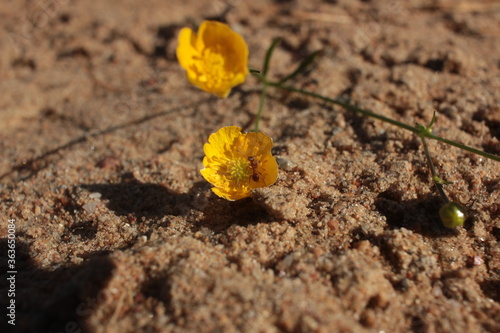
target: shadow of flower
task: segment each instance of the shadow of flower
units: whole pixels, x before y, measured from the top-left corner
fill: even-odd
[[[176,216],[183,215],[189,208],[191,201],[188,194],[178,194],[159,184],[147,183],[141,183],[129,175],[123,177],[123,182],[115,184],[83,184],[81,187],[91,192],[96,192],[101,194],[102,198],[108,200],[108,208],[117,214],[123,216],[132,215],[136,217],[161,217],[167,215],[172,215]]]

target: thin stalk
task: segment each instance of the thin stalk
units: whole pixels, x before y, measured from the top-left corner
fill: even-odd
[[[484,157],[500,162],[500,157],[480,150],[470,147],[454,141],[434,135],[431,133],[427,133],[423,135],[429,139],[433,139],[456,147]]]
[[[414,127],[392,119],[357,107],[341,101],[320,95],[309,91],[288,86],[281,85],[279,82],[267,82],[268,85],[280,88],[288,91],[300,93],[309,96],[313,97],[335,104],[339,105],[347,109],[370,117],[375,118],[380,120],[397,126],[412,132],[419,135],[419,130]]]
[[[432,176],[432,179],[441,197],[445,203],[449,202],[450,201],[444,191],[441,184],[437,181],[435,180],[440,178],[439,177],[436,172],[434,165],[431,158],[425,138],[423,135],[420,135],[424,149],[424,150]]]
[[[341,106],[346,109],[366,116],[371,117],[396,126],[414,133],[420,136],[439,141],[487,158],[500,162],[500,157],[474,148],[464,145],[460,143],[437,136],[429,132],[423,132],[418,128],[372,112],[359,108],[350,104],[305,90],[283,85],[278,82],[268,81],[267,80],[262,82],[266,85],[277,87],[288,91],[300,93],[304,95],[313,97],[334,104]]]
[[[264,104],[266,97],[268,85],[265,81],[264,83],[261,94],[259,103],[258,112],[256,116],[255,123],[254,131],[258,133],[260,129],[259,128],[260,120],[262,115],[263,107],[264,109]]]

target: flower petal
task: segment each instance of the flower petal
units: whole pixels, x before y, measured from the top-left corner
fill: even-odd
[[[188,69],[192,64],[192,58],[199,55],[199,53],[195,46],[196,42],[196,34],[189,28],[182,28],[179,34],[178,41],[178,46],[176,52],[177,58],[180,64],[184,69]]]
[[[240,127],[234,126],[229,126],[221,128],[219,131],[210,135],[208,139],[208,143],[204,145],[204,152],[206,156],[210,159],[215,156],[217,157],[225,155],[231,152],[231,145],[236,139],[242,135]]]
[[[265,154],[270,153],[271,149],[273,145],[272,139],[268,136],[261,132],[252,132],[245,135],[248,142],[247,150],[244,152],[250,156],[256,156]]]
[[[265,155],[260,159],[261,166],[262,165],[261,169],[265,170],[263,172],[262,170],[263,179],[261,179],[261,182],[259,187],[266,187],[271,185],[275,183],[277,179],[278,173],[278,165],[275,158],[270,153]]]
[[[250,196],[250,190],[248,189],[243,191],[239,190],[229,190],[222,188],[215,187],[211,189],[215,194],[227,200],[233,201],[242,199]]]

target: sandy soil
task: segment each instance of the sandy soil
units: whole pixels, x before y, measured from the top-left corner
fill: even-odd
[[[2,314],[1,332],[500,332],[500,164],[433,141],[428,142],[439,174],[454,183],[444,187],[450,198],[465,205],[471,214],[464,226],[451,231],[441,226],[437,213],[441,203],[434,188],[419,139],[408,132],[299,95],[271,89],[261,129],[275,140],[274,155],[288,160],[291,167],[280,171],[277,183],[242,201],[229,202],[215,196],[199,173],[207,136],[226,124],[251,129],[259,99],[259,83],[252,77],[222,101],[190,86],[174,55],[178,29],[209,19],[225,20],[249,42],[251,67],[258,69],[273,38],[283,37],[272,61],[272,77],[285,76],[303,56],[321,48],[322,52],[313,68],[292,83],[327,96],[348,98],[355,104],[409,124],[428,122],[434,109],[439,113],[435,133],[500,156],[500,5],[498,1],[350,1],[244,1],[240,0],[98,1],[45,0],[39,1],[7,1],[0,4],[0,37],[0,141],[2,285],[0,307],[4,310],[11,298],[15,300],[16,326],[11,326]],[[7,220],[15,219],[16,259],[15,298],[7,297]]]

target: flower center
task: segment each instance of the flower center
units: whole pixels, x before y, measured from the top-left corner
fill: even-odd
[[[228,166],[229,178],[233,181],[237,183],[241,183],[248,182],[249,178],[251,174],[251,170],[250,165],[248,160],[243,158],[237,158],[232,161]]]
[[[222,81],[231,80],[234,76],[234,74],[226,71],[225,64],[226,66],[226,60],[220,46],[212,47],[205,48],[202,52],[202,56],[199,63],[198,67],[200,70],[200,74],[199,78],[200,82],[203,82],[210,86],[219,86]]]

